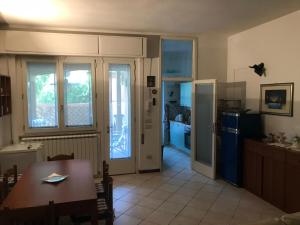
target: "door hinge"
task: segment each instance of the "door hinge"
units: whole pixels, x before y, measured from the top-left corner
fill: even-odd
[[[98,95],[99,94],[95,93],[95,97],[97,100]]]
[[[21,95],[22,100],[24,100],[24,94]]]
[[[141,144],[144,144],[144,133],[142,133],[141,136]]]
[[[97,67],[97,60],[95,58],[94,62],[95,70]]]
[[[216,133],[216,128],[217,130],[216,125],[216,123],[213,123],[212,128],[212,132],[215,133]]]

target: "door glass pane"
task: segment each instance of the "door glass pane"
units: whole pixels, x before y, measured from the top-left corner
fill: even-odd
[[[196,144],[196,161],[210,166],[212,165],[213,143],[213,112],[214,90],[214,84],[196,84],[195,93],[195,118],[196,140],[195,138]]]
[[[110,135],[110,159],[114,159],[129,158],[131,157],[131,88],[131,81],[130,77],[131,77],[130,65],[126,64],[109,64],[109,113]]]
[[[93,117],[92,94],[92,83],[91,64],[64,64],[64,122],[67,127],[89,126],[93,126]]]
[[[165,77],[192,77],[192,70],[193,48],[193,41],[191,40],[168,40],[164,39],[166,40],[162,40],[162,76]]]
[[[58,107],[57,90],[56,67],[56,63],[38,63],[28,62],[27,65],[27,87],[28,109],[28,126],[31,128],[51,128],[58,127]]]

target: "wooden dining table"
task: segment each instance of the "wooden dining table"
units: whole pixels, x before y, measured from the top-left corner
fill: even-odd
[[[96,225],[97,223],[97,197],[95,185],[93,177],[93,172],[90,161],[85,160],[64,160],[60,161],[42,162],[32,164],[27,168],[23,174],[22,178],[18,181],[0,207],[5,208],[7,207],[12,210],[29,210],[34,216],[34,209],[47,206],[50,201],[54,201],[55,211],[56,216],[81,215],[91,215],[91,224]],[[56,173],[62,175],[68,175],[67,179],[56,184],[43,182],[42,179],[53,173]]]

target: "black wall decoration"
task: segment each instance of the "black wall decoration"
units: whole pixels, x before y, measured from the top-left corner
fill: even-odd
[[[266,73],[265,74],[266,70],[264,66],[264,63],[259,63],[261,64],[256,65],[258,64],[254,64],[253,66],[249,66],[249,68],[253,68],[255,73],[259,75],[260,76],[264,75],[265,77]]]

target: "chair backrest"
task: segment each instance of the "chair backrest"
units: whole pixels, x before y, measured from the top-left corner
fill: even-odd
[[[9,192],[9,187],[8,176],[5,174],[3,178],[3,181],[1,186],[3,187],[1,187],[2,191],[2,199],[4,200],[7,196]]]
[[[109,175],[109,166],[104,159],[103,164],[103,169],[102,167],[103,175],[103,180],[107,178]]]
[[[103,179],[103,184],[105,195],[106,202],[108,206],[108,209],[113,212],[113,180],[111,176],[108,176],[104,181]]]
[[[1,205],[5,197],[4,188],[4,181],[3,178],[0,182],[0,205]]]
[[[55,213],[54,202],[50,201],[48,206],[42,207],[24,209],[12,210],[8,208],[5,208],[0,211],[0,217],[1,225],[17,225],[21,224],[32,225],[55,225],[56,218]]]
[[[9,169],[4,172],[4,176],[7,176],[9,178],[9,182],[12,184],[13,184],[17,183],[18,175],[17,169],[17,165],[14,165],[13,167]]]
[[[47,160],[48,161],[53,161],[66,160],[70,160],[74,159],[74,153],[70,154],[72,155],[65,155],[63,154],[57,155],[53,157],[49,157],[48,155]]]

